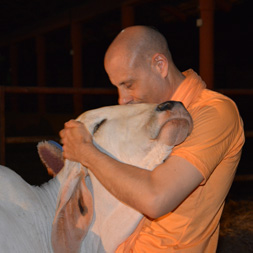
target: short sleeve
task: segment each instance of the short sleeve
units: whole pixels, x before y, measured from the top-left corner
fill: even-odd
[[[204,178],[203,184],[207,180],[213,171],[223,159],[227,158],[235,153],[240,151],[243,141],[243,131],[242,122],[236,106],[232,100],[228,99],[217,99],[217,98],[208,102],[208,104],[198,106],[189,110],[193,119],[194,127],[190,136],[181,144],[175,147],[171,155],[179,156],[185,159],[195,166],[200,171]]]

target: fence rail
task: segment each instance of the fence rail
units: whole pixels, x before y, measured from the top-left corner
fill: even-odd
[[[226,95],[253,95],[253,89],[217,89],[216,91]]]
[[[116,89],[100,88],[78,88],[56,87],[28,87],[6,86],[0,86],[0,164],[5,165],[5,148],[6,144],[15,143],[22,143],[37,142],[43,139],[56,139],[56,136],[28,136],[10,137],[6,137],[5,130],[6,125],[5,118],[6,120],[5,113],[5,98],[6,94],[54,94],[61,95],[59,94],[80,95],[116,95],[117,93]]]
[[[79,94],[86,95],[84,94],[91,95],[114,95],[117,93],[116,89],[108,88],[78,88],[58,87],[29,87],[9,86],[0,86],[1,87],[0,89],[4,91],[4,93],[11,93],[16,94],[14,93],[25,94],[75,94]]]

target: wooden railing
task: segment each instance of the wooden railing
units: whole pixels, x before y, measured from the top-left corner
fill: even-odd
[[[230,95],[251,95],[252,97],[253,93],[253,89],[217,89],[216,91],[229,96]]]
[[[0,86],[0,164],[5,165],[5,148],[6,144],[13,143],[22,143],[37,142],[43,139],[43,136],[25,136],[11,137],[7,137],[5,131],[6,122],[5,107],[5,100],[6,94],[58,94],[81,95],[116,95],[117,92],[116,89],[100,88],[70,88],[60,87],[62,88],[55,87],[49,88],[51,87],[20,87]],[[45,139],[54,139],[54,136],[49,136]]]

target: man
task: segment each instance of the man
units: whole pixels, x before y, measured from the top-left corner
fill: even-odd
[[[105,68],[112,83],[117,87],[119,95],[119,104],[138,103],[159,103],[169,100],[181,101],[192,115],[194,128],[190,136],[181,144],[176,146],[168,159],[152,171],[145,170],[129,165],[120,163],[97,150],[92,143],[91,137],[81,123],[72,120],[66,123],[64,129],[60,133],[62,140],[65,158],[77,161],[88,167],[105,187],[120,200],[133,207],[146,216],[141,222],[133,234],[123,243],[119,247],[117,252],[201,252],[216,252],[219,229],[219,221],[224,205],[224,201],[233,180],[240,157],[244,139],[243,125],[236,106],[229,98],[205,88],[205,84],[197,74],[192,70],[181,73],[174,64],[165,39],[159,32],[151,28],[143,26],[133,26],[122,31],[115,39],[107,50],[104,62]]]

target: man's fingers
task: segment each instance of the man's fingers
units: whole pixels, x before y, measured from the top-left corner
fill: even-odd
[[[61,136],[61,142],[63,145],[64,141],[63,141],[66,136],[68,129],[77,127],[81,122],[78,122],[74,120],[71,120],[67,122],[64,125],[64,129],[62,129],[59,133],[60,138]]]
[[[75,120],[72,120],[74,119],[70,120],[64,124],[65,129],[66,128],[77,127],[83,124],[79,121]]]
[[[59,136],[62,138],[63,138],[65,134],[65,130],[63,129],[59,132]]]
[[[85,126],[82,122],[74,120],[70,120],[64,124],[64,129],[62,129],[59,133],[59,135],[61,139],[61,143],[63,146],[63,155],[64,159],[68,159],[74,161],[79,161],[80,159],[80,149],[81,145],[86,143],[92,141],[90,141],[91,137]]]

